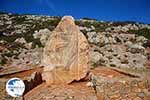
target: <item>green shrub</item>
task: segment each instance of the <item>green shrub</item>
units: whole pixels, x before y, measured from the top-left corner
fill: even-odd
[[[4,52],[2,55],[2,57],[6,57],[4,56],[8,57],[12,57],[14,55],[13,51],[8,51],[10,52]]]
[[[21,24],[26,20],[26,16],[18,16],[14,17],[13,21],[14,21],[15,24]]]
[[[118,22],[114,22],[113,21],[112,26],[121,26],[119,25],[124,26],[130,24],[136,24],[136,22],[132,21],[116,21]]]
[[[95,21],[97,20],[93,18],[89,18],[85,17],[81,19],[90,20],[95,20]]]
[[[145,29],[135,30],[130,30],[127,32],[131,33],[136,34],[140,36],[143,36],[150,40],[150,29],[144,28]]]
[[[2,67],[5,63],[6,65],[7,60],[5,58],[1,58],[0,63],[0,64]]]
[[[3,40],[9,42],[7,43],[12,43],[13,42],[18,38],[22,37],[22,34],[16,34],[12,36],[6,36],[2,35],[0,36],[0,40]]]
[[[92,27],[90,26],[94,26],[95,28],[95,30],[96,32],[100,32],[105,31],[105,30],[108,26],[108,24],[103,22],[99,22],[95,21],[96,22],[91,22],[85,21],[87,22],[79,21],[75,21],[76,25],[85,27],[90,28]]]

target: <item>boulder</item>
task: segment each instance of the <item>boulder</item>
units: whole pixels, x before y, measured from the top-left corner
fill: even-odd
[[[51,34],[51,31],[48,29],[42,29],[38,31],[35,31],[35,33],[33,35],[34,38],[37,39],[39,38],[41,43],[43,44],[41,45],[45,45],[46,42]]]
[[[144,53],[145,49],[144,47],[138,44],[129,44],[128,47],[128,51],[132,53]]]
[[[42,83],[42,77],[40,72],[33,72],[31,75],[31,80],[33,81],[33,85],[36,86]]]
[[[15,42],[23,44],[26,44],[27,43],[25,39],[23,37],[21,38],[17,38],[15,41]]]
[[[100,38],[98,36],[96,32],[89,32],[87,33],[88,39],[88,41],[91,43],[98,44],[100,42]]]
[[[108,44],[115,44],[116,42],[115,38],[113,37],[112,36],[110,33],[106,32],[97,32],[99,33],[93,32],[88,32],[87,35],[89,43],[91,43],[97,45],[101,47],[102,46],[104,46]]]
[[[100,53],[97,51],[90,51],[89,54],[89,59],[92,65],[94,65],[96,68],[96,65],[104,65],[108,63],[108,58],[104,56]]]
[[[41,60],[41,58],[43,50],[42,48],[36,48],[32,49],[27,49],[29,50],[23,49],[19,49],[19,51],[16,51],[21,53],[16,57],[19,59],[13,59],[15,58],[10,59],[13,60],[11,62],[11,66],[20,66],[24,67],[28,65],[35,65],[40,64]]]
[[[27,49],[32,49],[33,45],[33,43],[31,41],[30,43],[26,43],[25,46]]]
[[[136,42],[141,45],[142,45],[148,41],[148,39],[143,36],[137,36],[136,38]]]
[[[43,79],[49,84],[54,83],[54,84],[65,83],[70,83],[74,81],[78,81],[86,77],[87,74],[89,70],[89,66],[88,61],[89,63],[89,58],[88,54],[89,48],[88,42],[84,35],[80,32],[79,28],[75,25],[73,17],[69,16],[64,16],[58,25],[54,30],[46,43],[44,49],[43,53],[42,64],[44,67],[43,75]]]
[[[25,90],[24,94],[25,94],[31,90],[32,89],[41,84],[42,84],[43,80],[42,79],[41,73],[39,72],[33,72],[30,77],[27,78],[29,79],[24,80],[25,86]]]
[[[140,68],[144,68],[144,64],[145,64],[147,59],[146,58],[145,56],[137,53],[138,54],[131,54],[128,59],[129,59],[129,64],[128,65],[132,67]]]
[[[135,34],[129,34],[125,33],[127,34],[123,33],[121,34],[114,34],[115,38],[117,42],[121,42],[123,44],[127,42],[128,41],[134,41],[135,39]]]
[[[90,59],[91,62],[95,63],[99,62],[102,57],[103,57],[101,53],[100,55],[100,53],[96,51],[94,52],[95,51],[90,51],[89,55]]]

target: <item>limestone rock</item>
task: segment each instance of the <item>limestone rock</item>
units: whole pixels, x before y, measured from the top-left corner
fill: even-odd
[[[88,42],[84,35],[80,32],[79,28],[75,25],[74,20],[73,18],[69,16],[64,16],[58,25],[54,30],[52,34],[49,38],[45,45],[43,53],[42,65],[45,66],[43,74],[43,79],[50,84],[51,83],[70,83],[73,81],[78,81],[81,79],[85,78],[88,72],[88,65],[89,59],[88,55],[89,47]]]
[[[89,32],[87,33],[88,39],[88,41],[91,43],[97,44],[101,41],[100,40],[99,34],[98,36],[96,32]]]
[[[21,38],[17,38],[15,41],[15,42],[23,44],[26,44],[27,43],[25,39],[23,37]]]
[[[132,53],[142,53],[146,50],[145,49],[143,46],[136,44],[129,44],[128,47],[128,51],[130,51]]]
[[[36,48],[32,49],[27,49],[29,50],[23,49],[19,49],[18,53],[19,52],[21,52],[17,57],[20,59],[16,59],[12,58],[11,61],[12,59],[11,66],[23,66],[21,67],[25,66],[23,67],[27,66],[27,64],[31,65],[35,65],[40,64],[43,50],[42,48]]]
[[[31,41],[30,43],[26,43],[25,46],[27,49],[32,49],[33,45],[33,43]]]
[[[129,57],[129,66],[133,66],[138,68],[140,68],[138,67],[143,68],[146,61],[146,57],[144,55],[138,54],[131,54]]]
[[[148,41],[148,39],[147,39],[143,36],[137,36],[136,38],[136,42],[142,45]]]
[[[89,58],[90,56],[90,61],[94,62],[95,63],[96,63],[103,57],[102,54],[101,54],[98,52],[90,51],[90,55]]]
[[[34,38],[37,39],[39,38],[41,43],[43,44],[41,45],[45,45],[46,41],[47,41],[49,36],[51,35],[51,31],[48,29],[42,29],[38,31],[35,31],[35,33],[33,35]]]

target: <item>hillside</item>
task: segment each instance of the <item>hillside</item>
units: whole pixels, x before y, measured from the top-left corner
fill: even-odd
[[[42,16],[30,15],[19,15],[5,14],[1,14],[0,17],[0,43],[1,59],[0,64],[2,65],[12,60],[16,60],[22,51],[30,53],[36,49],[38,49],[38,50],[44,46],[44,42],[45,42],[49,34],[48,33],[52,31],[56,26],[60,20],[61,17]],[[125,45],[129,51],[128,53],[133,53],[131,52],[137,53],[135,52],[141,53],[149,58],[149,52],[146,52],[146,50],[143,53],[141,49],[145,49],[150,48],[149,47],[150,35],[150,25],[134,23],[130,22],[102,22],[91,19],[84,18],[84,19],[77,20],[76,23],[87,38],[91,46],[97,47],[92,49],[102,49],[106,48],[105,50],[110,48],[114,49],[111,47],[119,44],[121,46]],[[93,50],[97,51],[92,54],[98,53],[98,58],[94,58],[98,60],[93,64],[102,64],[105,62],[101,61],[103,62],[97,61],[100,60],[100,56],[106,56],[103,51],[104,50]],[[134,50],[129,50],[130,49],[136,49],[136,51],[134,52]],[[105,58],[105,60],[108,59],[109,58]],[[19,57],[21,61],[22,56],[21,58]]]

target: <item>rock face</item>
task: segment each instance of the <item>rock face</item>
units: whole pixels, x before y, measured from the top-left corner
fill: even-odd
[[[84,35],[80,32],[79,28],[75,25],[74,20],[71,16],[64,16],[58,25],[55,29],[45,45],[43,53],[43,57],[42,62],[43,66],[45,66],[43,74],[43,79],[46,80],[47,83],[70,83],[73,81],[78,81],[86,77],[87,74],[89,70],[88,71],[89,65],[88,67],[89,58],[88,54],[89,48],[88,42]]]

